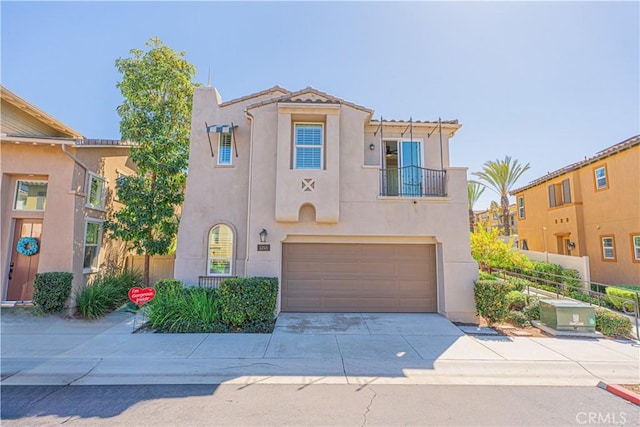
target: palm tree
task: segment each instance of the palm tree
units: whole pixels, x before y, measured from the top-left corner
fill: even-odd
[[[473,175],[477,176],[483,184],[500,195],[502,211],[502,222],[504,230],[504,235],[509,236],[509,203],[508,194],[511,189],[524,172],[530,168],[529,163],[522,165],[515,159],[512,160],[510,156],[506,156],[503,160],[488,161],[484,163],[482,171],[473,173]]]
[[[469,219],[470,227],[470,231],[473,232],[475,228],[475,219],[473,211],[473,207],[480,197],[486,188],[484,185],[476,181],[467,181],[468,199]]]

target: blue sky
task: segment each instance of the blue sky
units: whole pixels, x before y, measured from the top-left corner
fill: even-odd
[[[133,48],[142,48],[149,37],[157,36],[174,49],[187,52],[187,59],[197,67],[197,81],[205,84],[210,67],[213,84],[227,101],[278,84],[293,91],[310,86],[376,110],[376,118],[428,120],[459,119],[463,126],[451,143],[452,165],[468,167],[470,172],[480,170],[484,162],[509,155],[531,165],[519,185],[581,159],[640,132],[640,2],[351,2],[314,3],[292,2],[1,2],[1,78],[3,85],[86,136],[96,138],[119,138],[119,119],[115,111],[122,99],[115,83],[120,79],[113,62]],[[475,208],[485,208],[496,195],[487,191]]]

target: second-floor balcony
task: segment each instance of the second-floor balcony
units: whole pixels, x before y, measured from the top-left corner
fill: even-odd
[[[380,170],[380,195],[385,196],[408,197],[443,197],[447,195],[446,190],[446,170],[435,170],[423,168],[416,166],[406,166],[399,168],[389,168]]]

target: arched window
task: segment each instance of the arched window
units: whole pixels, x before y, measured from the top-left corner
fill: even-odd
[[[229,226],[222,224],[218,224],[211,229],[209,236],[209,244],[207,270],[207,275],[213,276],[222,275],[232,275],[233,243],[233,231]]]

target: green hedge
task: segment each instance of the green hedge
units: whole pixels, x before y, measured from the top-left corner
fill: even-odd
[[[494,274],[479,270],[479,280],[495,280],[496,278],[496,276]]]
[[[527,304],[523,310],[523,314],[530,320],[540,320],[540,307],[539,298],[534,296],[528,296],[527,300]]]
[[[632,333],[632,322],[628,317],[602,308],[596,308],[596,329],[604,334],[604,335],[614,337],[629,337]]]
[[[505,282],[496,280],[478,280],[474,282],[474,296],[477,314],[484,318],[491,324],[503,320],[509,312],[506,301],[506,295],[512,290]]]
[[[160,332],[184,333],[203,332],[227,332],[232,331],[255,332],[271,332],[273,328],[278,288],[277,278],[250,277],[248,278],[230,278],[222,280],[219,289],[185,287],[180,280],[162,280],[155,284],[157,292],[156,297],[148,304],[147,315],[150,325]]]
[[[508,313],[506,317],[506,321],[516,326],[523,327],[530,325],[528,317],[521,311],[513,310]]]
[[[71,294],[73,274],[68,272],[48,272],[46,273],[37,273],[35,277],[34,285],[33,304],[45,313],[53,313],[65,310],[65,303]]]
[[[220,285],[220,302],[222,309],[222,321],[232,329],[252,327],[270,323],[274,320],[278,288],[278,278],[256,277],[237,277],[223,280]]]
[[[505,301],[507,305],[508,310],[517,311],[522,311],[526,305],[526,299],[525,295],[521,292],[516,290],[514,290],[507,293],[505,297]]]
[[[609,297],[608,299],[615,308],[623,312],[623,305],[627,312],[633,313],[635,305],[636,297],[636,293],[640,291],[640,287],[635,286],[621,287],[610,287],[612,286],[606,288],[606,293]]]

